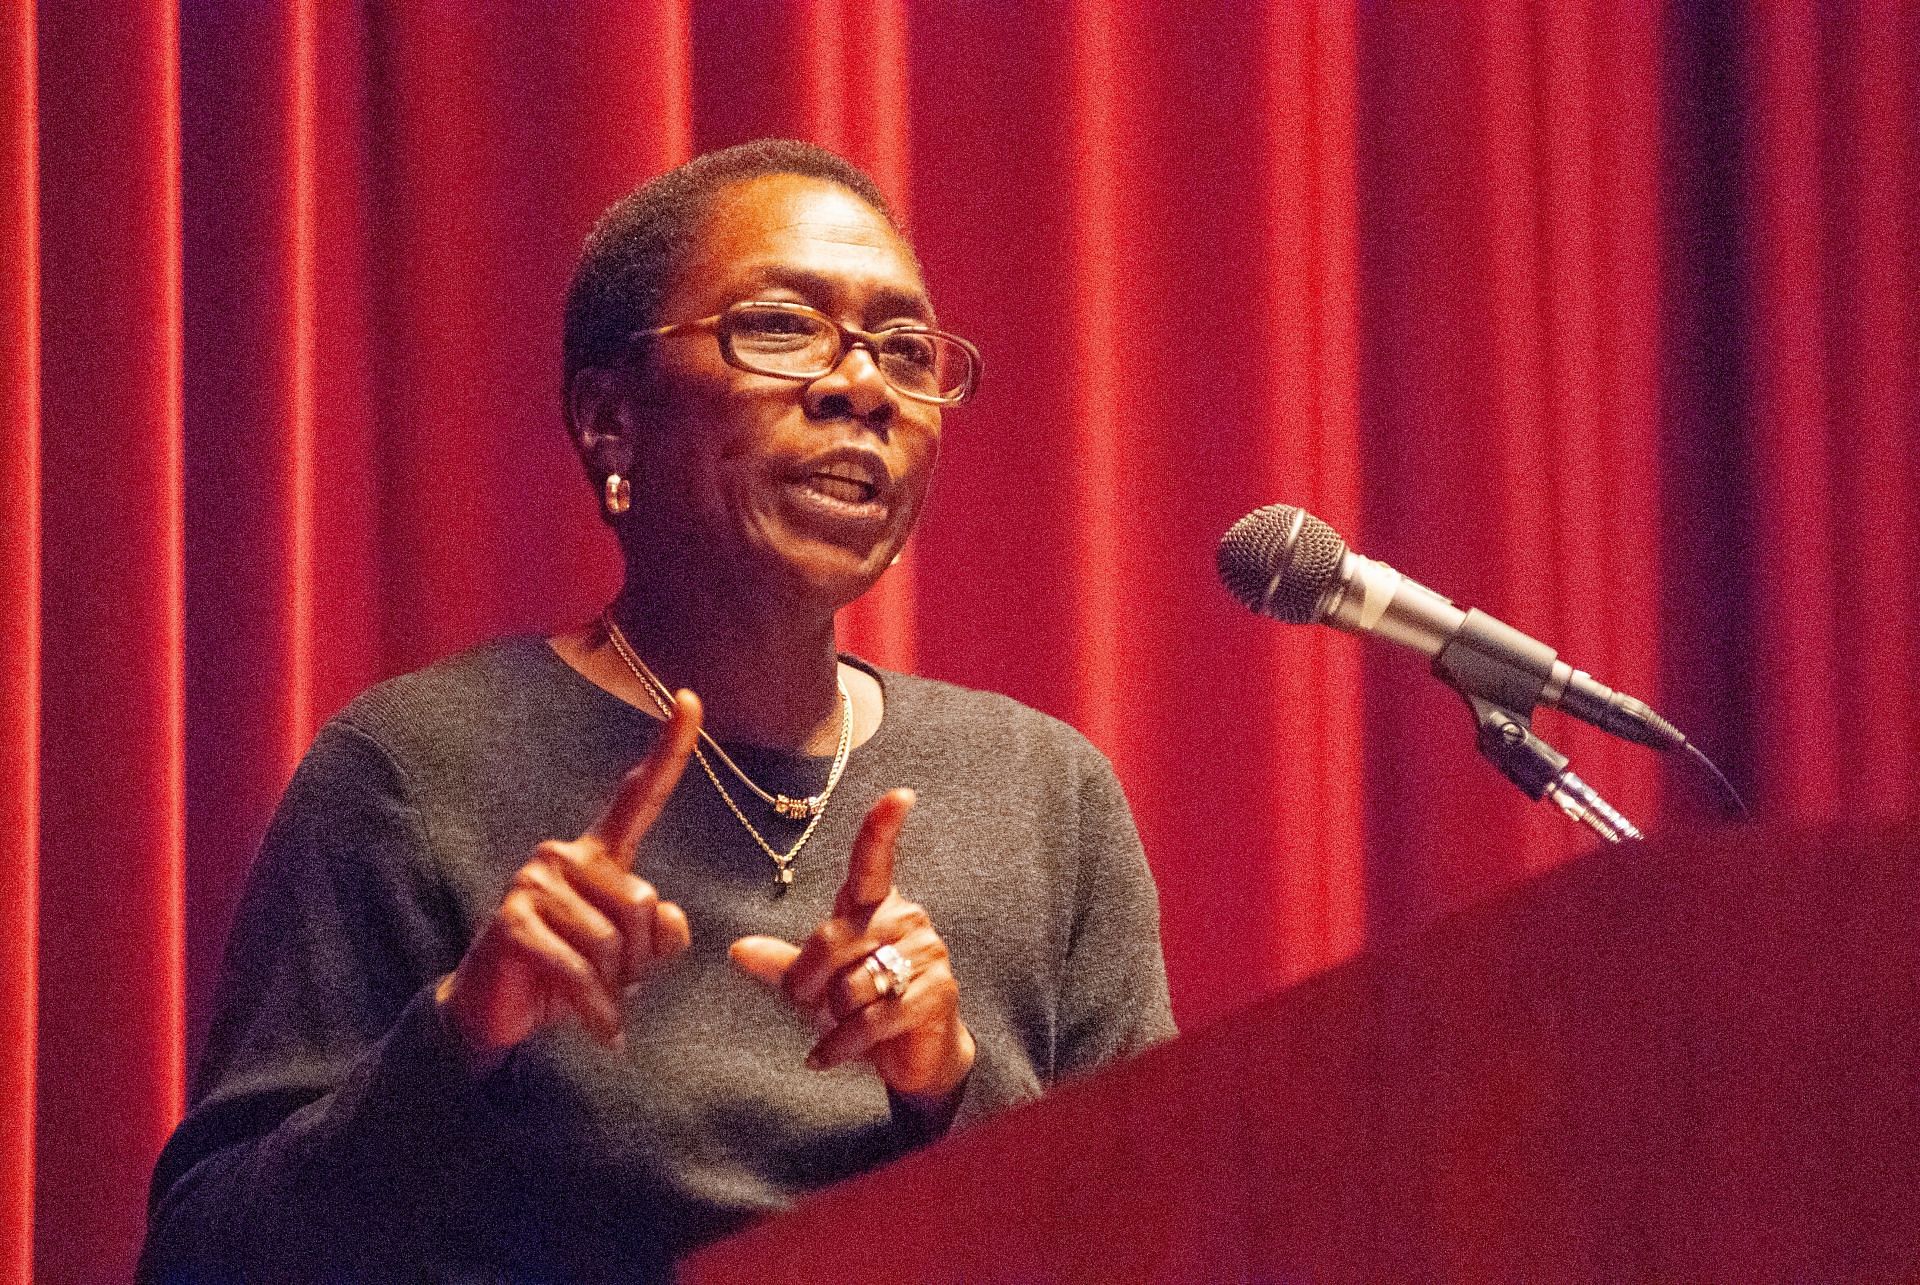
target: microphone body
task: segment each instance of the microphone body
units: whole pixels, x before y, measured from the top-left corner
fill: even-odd
[[[1477,696],[1525,716],[1538,704],[1551,705],[1622,738],[1665,751],[1683,747],[1687,738],[1645,703],[1610,688],[1558,658],[1554,649],[1478,610],[1464,609],[1385,563],[1354,553],[1326,523],[1291,505],[1269,505],[1243,518],[1222,538],[1218,552],[1220,573],[1229,590],[1252,610],[1291,623],[1324,623],[1348,632],[1376,636],[1431,656],[1436,674],[1468,696]]]

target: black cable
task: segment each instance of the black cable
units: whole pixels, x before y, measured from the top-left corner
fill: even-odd
[[[1689,753],[1709,770],[1737,811],[1740,820],[1745,821],[1751,820],[1751,815],[1744,801],[1726,776],[1708,756],[1696,745],[1690,741],[1685,741],[1684,746]]]

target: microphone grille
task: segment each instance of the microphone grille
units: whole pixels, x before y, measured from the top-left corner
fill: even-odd
[[[1217,551],[1218,573],[1229,592],[1250,609],[1290,623],[1312,623],[1318,618],[1316,608],[1336,576],[1347,545],[1325,522],[1293,506],[1277,504],[1263,507],[1238,520],[1221,539]]]

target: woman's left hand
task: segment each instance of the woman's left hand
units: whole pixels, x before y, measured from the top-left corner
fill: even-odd
[[[772,937],[748,936],[733,942],[730,958],[744,971],[781,991],[796,1008],[824,1032],[807,1057],[808,1066],[822,1070],[857,1058],[868,1061],[892,1091],[931,1103],[951,1097],[964,1082],[975,1060],[975,1042],[958,1014],[958,990],[945,945],[922,907],[901,897],[893,886],[894,844],[916,797],[910,789],[897,789],[882,797],[868,813],[853,846],[848,873],[836,896],[833,912],[800,947]],[[910,978],[896,993],[885,953],[871,967],[867,961],[888,945],[905,960]]]

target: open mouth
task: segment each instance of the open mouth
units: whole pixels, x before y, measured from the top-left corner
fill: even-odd
[[[841,502],[856,504],[866,504],[875,499],[879,489],[872,483],[864,479],[829,471],[821,471],[809,475],[805,483],[812,489]]]
[[[792,476],[792,481],[803,496],[817,508],[834,511],[850,517],[870,518],[885,513],[890,478],[885,462],[873,451],[851,447],[843,447],[825,453],[803,464]]]

